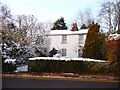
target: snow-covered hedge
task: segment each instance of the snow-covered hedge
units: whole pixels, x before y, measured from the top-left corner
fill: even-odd
[[[87,61],[100,62],[106,62],[103,60],[98,60],[86,58],[68,58],[64,57],[60,58],[54,57],[36,57],[34,58],[29,58],[29,60],[58,60],[71,61]]]
[[[87,59],[83,60],[81,60],[82,58],[80,60],[76,58],[78,60],[73,60],[69,58],[48,58],[47,56],[46,60],[44,57],[39,57],[41,58],[30,58],[28,62],[28,71],[31,72],[47,73],[72,73],[87,74],[105,74],[116,75],[120,75],[119,71],[118,73],[118,67],[117,69],[118,63],[116,62],[114,62],[110,63],[112,62],[98,61],[94,61],[90,60],[88,61]]]

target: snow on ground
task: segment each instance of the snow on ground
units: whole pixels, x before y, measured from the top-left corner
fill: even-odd
[[[28,70],[28,65],[24,65],[24,66],[17,67],[17,70],[14,72],[27,72]]]
[[[59,60],[72,61],[70,60],[77,61],[87,61],[100,62],[106,62],[102,60],[98,60],[86,58],[69,58],[61,57],[63,58],[51,57],[36,57],[34,58],[29,58],[29,60]]]

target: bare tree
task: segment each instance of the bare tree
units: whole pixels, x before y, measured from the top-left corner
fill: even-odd
[[[19,37],[19,43],[20,41],[28,44],[29,44],[33,42],[35,35],[36,31],[35,30],[37,20],[38,19],[34,17],[36,16],[30,15],[26,16],[28,15],[18,15],[16,19],[16,26],[18,27]]]
[[[12,22],[12,15],[10,9],[6,6],[8,5],[4,5],[1,1],[0,4],[0,29],[3,31],[5,31],[5,27],[7,24]]]
[[[38,44],[42,46],[48,50],[50,45],[50,40],[47,35],[48,33],[49,35],[49,32],[52,26],[52,24],[49,20],[48,22],[41,22],[37,23],[36,28],[37,32],[36,37],[37,35],[36,40],[36,44]]]
[[[10,26],[12,22],[12,17],[11,13],[9,9],[6,5],[2,4],[2,2],[0,2],[0,32],[2,33],[2,37],[4,37],[5,34],[9,34],[8,31],[11,31]]]
[[[87,8],[83,11],[79,11],[78,16],[76,20],[78,22],[78,26],[82,26],[84,23],[87,27],[94,21],[93,14],[93,13],[91,9],[89,8]]]
[[[3,5],[0,1],[0,21],[3,21],[8,18],[12,18],[10,17],[12,16],[10,11],[6,5]]]
[[[48,34],[48,33],[52,25],[52,23],[50,22],[37,22],[37,18],[36,18],[32,15],[27,15],[29,16],[23,15],[19,15],[16,19],[16,25],[18,28],[18,38],[17,36],[18,40],[17,41],[22,45],[31,46],[38,47],[47,48],[49,45],[49,41],[48,37],[45,36]]]
[[[103,2],[101,5],[102,8],[100,14],[99,14],[101,18],[102,16],[102,23],[101,21],[102,25],[103,23],[102,28],[106,29],[110,32],[112,32],[116,31],[118,25],[118,29],[120,24],[117,22],[119,22],[120,12],[120,5],[116,0],[110,1],[106,0],[108,1]]]
[[[120,0],[119,2],[115,2],[114,6],[115,14],[115,18],[116,26],[119,26],[117,27],[120,32]]]

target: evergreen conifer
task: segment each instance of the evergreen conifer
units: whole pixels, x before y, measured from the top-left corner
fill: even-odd
[[[56,21],[53,26],[51,30],[62,30],[67,29],[67,27],[63,17],[62,17]]]
[[[81,29],[87,29],[88,27],[84,24],[82,24]]]
[[[88,32],[86,38],[85,45],[83,49],[83,52],[82,57],[87,58],[98,59],[102,59],[103,57],[102,52],[103,54],[103,49],[102,51],[103,47],[103,39],[101,37],[101,33],[99,31],[100,25],[96,24],[98,23],[94,24],[94,22],[91,24],[90,24]]]

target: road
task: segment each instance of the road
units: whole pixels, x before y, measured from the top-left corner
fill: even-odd
[[[3,78],[2,81],[2,88],[118,88],[118,83],[116,82],[107,82],[91,81],[78,81],[62,80],[49,80],[35,79],[31,79],[15,78]]]

